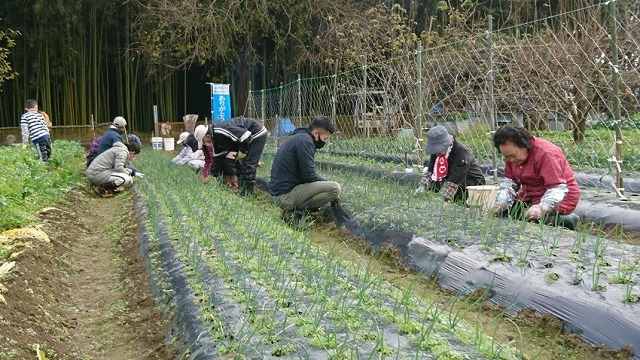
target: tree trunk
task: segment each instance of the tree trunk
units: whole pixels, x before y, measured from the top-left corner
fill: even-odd
[[[246,57],[242,56],[236,60],[233,71],[235,79],[235,89],[233,89],[235,99],[236,99],[235,105],[235,109],[233,110],[233,114],[238,115],[245,114],[247,107],[248,94],[249,90],[248,84],[249,78],[249,69]]]

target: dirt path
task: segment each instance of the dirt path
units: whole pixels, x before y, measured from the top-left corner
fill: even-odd
[[[71,192],[66,196],[67,204],[44,209],[37,220],[50,239],[50,243],[32,240],[33,246],[17,256],[15,271],[1,281],[8,290],[3,294],[7,304],[0,304],[0,359],[35,359],[37,345],[51,359],[174,359],[177,354],[176,350],[165,344],[165,323],[159,310],[155,307],[142,261],[138,253],[136,238],[137,227],[131,194],[121,194],[112,198],[102,199],[92,196],[86,189]]]

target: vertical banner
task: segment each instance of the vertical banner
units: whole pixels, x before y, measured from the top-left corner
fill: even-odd
[[[230,88],[230,84],[223,84],[209,83],[211,87],[211,118],[213,123],[232,118],[231,117],[231,109]]]

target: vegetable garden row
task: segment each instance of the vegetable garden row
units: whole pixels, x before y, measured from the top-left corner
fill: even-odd
[[[466,324],[462,319],[462,314],[449,312],[433,304],[424,303],[411,293],[394,288],[368,269],[330,254],[311,242],[306,233],[293,230],[281,221],[278,212],[268,212],[253,202],[236,196],[216,185],[204,188],[188,169],[176,168],[167,169],[162,153],[145,152],[139,156],[136,165],[145,169],[145,181],[137,183],[142,202],[147,202],[148,221],[144,225],[147,239],[150,270],[165,298],[172,298],[180,308],[181,315],[191,318],[179,320],[185,348],[192,357],[233,354],[252,359],[278,357],[320,359],[345,359],[382,357],[424,359],[518,359],[515,349],[497,344],[477,326]],[[178,293],[171,289],[177,277],[184,277],[185,288]],[[169,252],[176,252],[173,262],[165,260]],[[174,268],[162,270],[163,265],[173,264]],[[177,271],[175,261],[181,264]]]
[[[136,165],[145,171],[146,178],[136,184],[144,221],[142,251],[148,255],[150,272],[155,279],[160,300],[170,300],[181,317],[175,325],[187,354],[193,357],[232,354],[252,359],[273,357],[327,359],[375,358],[500,359],[520,358],[518,349],[496,343],[479,325],[465,322],[462,314],[429,302],[392,286],[369,268],[333,255],[311,242],[308,233],[295,231],[281,221],[278,209],[239,197],[212,183],[204,188],[190,170],[166,166],[166,154],[145,150],[136,160]],[[401,251],[408,265],[426,275],[437,275],[442,286],[462,294],[486,288],[492,302],[513,311],[528,307],[555,315],[588,340],[617,348],[638,341],[637,289],[639,259],[636,248],[594,236],[534,224],[511,222],[487,216],[477,210],[442,202],[437,196],[423,195],[417,199],[410,188],[389,177],[345,170],[341,165],[324,165],[322,175],[342,183],[343,202],[354,218],[338,222],[356,235],[362,235],[374,248],[390,243]],[[259,177],[270,172],[271,156],[265,153]]]

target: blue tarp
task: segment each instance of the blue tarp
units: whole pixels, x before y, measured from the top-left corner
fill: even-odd
[[[281,118],[278,122],[275,127],[272,131],[272,136],[284,137],[290,135],[296,127],[294,125],[289,118]]]

